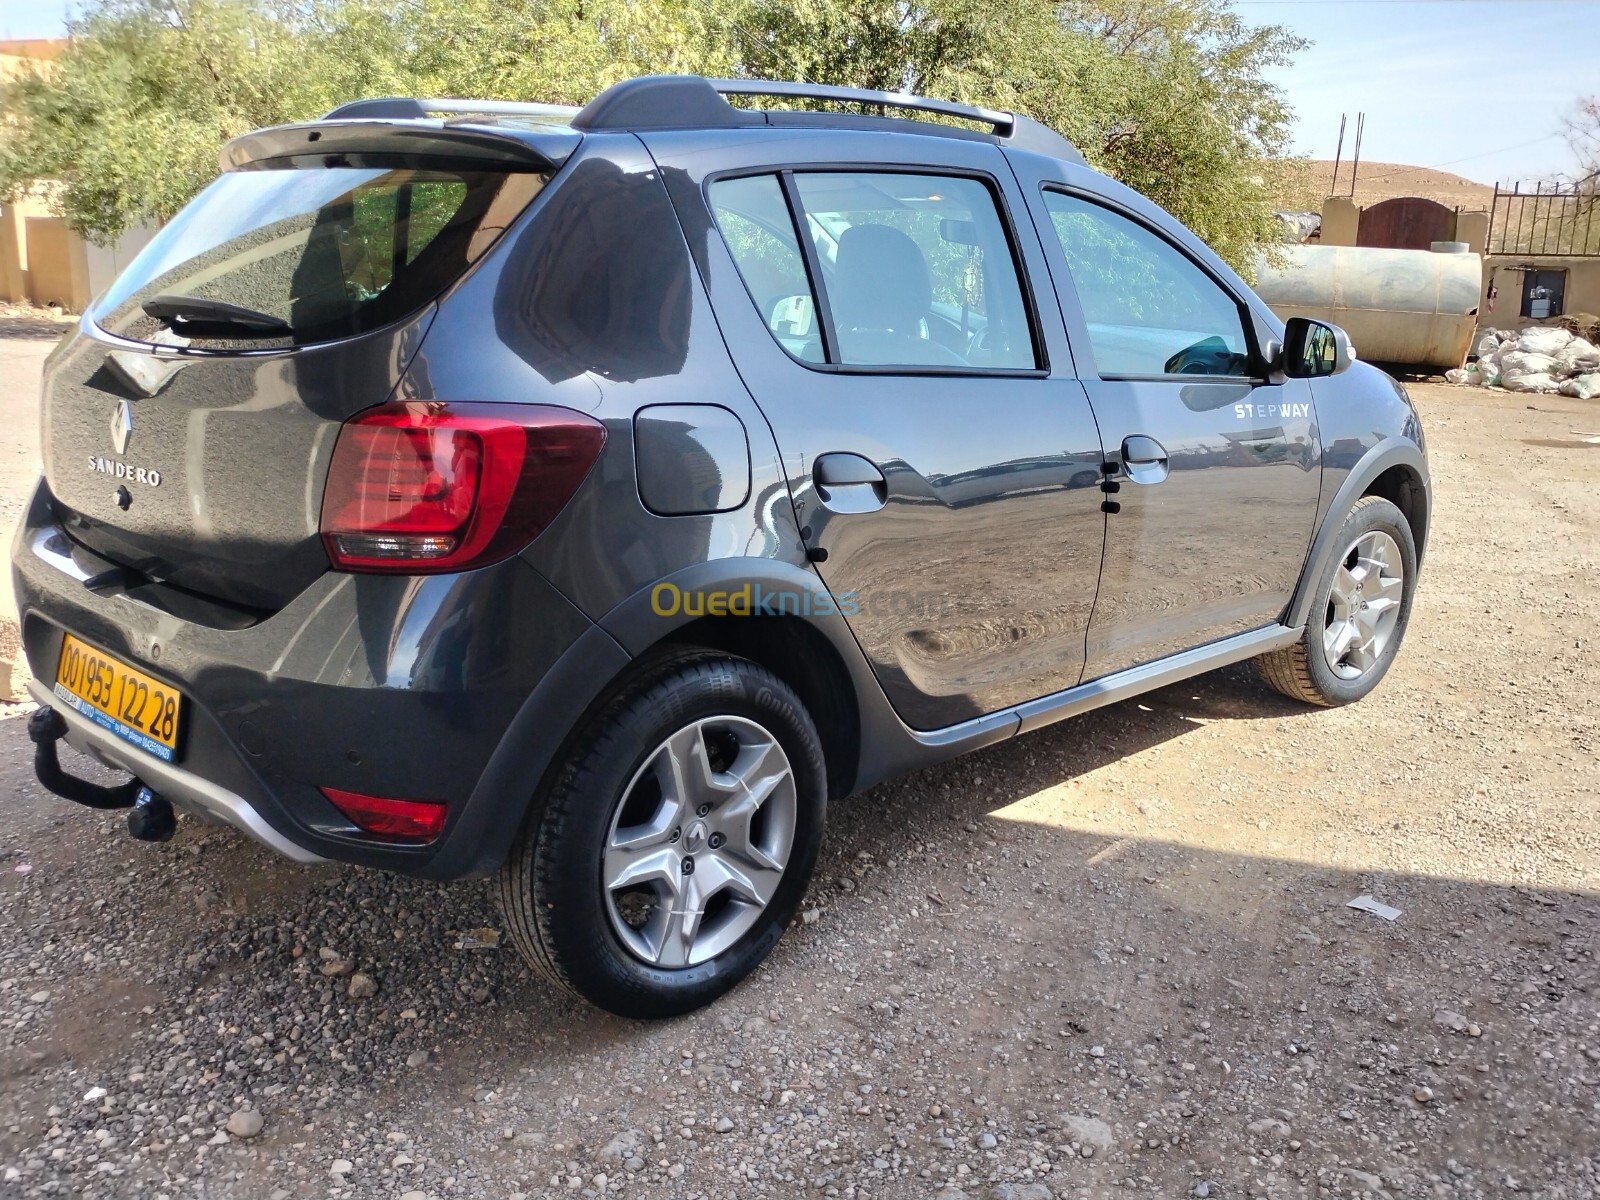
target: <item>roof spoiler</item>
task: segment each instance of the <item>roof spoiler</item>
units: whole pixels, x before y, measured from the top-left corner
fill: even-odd
[[[425,123],[397,113],[393,116],[327,120],[272,127],[232,139],[221,149],[220,166],[223,171],[277,167],[390,167],[420,165],[440,168],[545,171],[560,168],[581,140],[581,135],[569,129],[527,129],[429,121]],[[475,102],[474,112],[487,114],[482,102]],[[358,104],[387,104],[392,101],[371,101]]]

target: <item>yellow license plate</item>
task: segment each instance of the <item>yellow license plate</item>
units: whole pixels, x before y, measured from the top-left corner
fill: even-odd
[[[167,762],[174,760],[183,698],[176,690],[69,635],[64,636],[53,693],[82,715],[117,736]]]

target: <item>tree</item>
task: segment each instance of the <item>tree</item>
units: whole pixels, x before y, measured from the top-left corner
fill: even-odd
[[[1600,95],[1579,99],[1565,121],[1565,130],[1568,142],[1577,161],[1576,181],[1580,190],[1590,192],[1600,190]]]
[[[75,25],[72,45],[45,70],[26,73],[0,91],[0,109],[6,113],[0,156],[0,187],[7,195],[45,180],[58,185],[52,197],[76,229],[108,239],[136,221],[168,218],[217,172],[218,145],[229,136],[314,109],[304,63],[283,15],[270,9],[210,0],[106,0]]]
[[[1280,28],[1248,26],[1221,0],[1018,0],[1004,7],[982,0],[456,0],[102,0],[73,30],[74,41],[49,74],[28,77],[0,91],[5,133],[0,153],[0,195],[46,180],[59,180],[56,203],[76,228],[106,239],[137,220],[166,218],[213,175],[220,142],[249,128],[312,116],[347,98],[382,94],[459,95],[583,102],[615,80],[652,71],[786,78],[928,93],[1027,113],[1054,125],[1081,147],[1089,161],[1166,206],[1237,266],[1249,266],[1257,244],[1276,238],[1264,165],[1284,154],[1289,111],[1261,74],[1300,45]]]

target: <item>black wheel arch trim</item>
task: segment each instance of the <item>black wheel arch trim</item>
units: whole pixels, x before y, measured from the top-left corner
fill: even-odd
[[[549,769],[562,760],[564,748],[577,727],[575,716],[585,711],[628,666],[633,658],[600,626],[591,625],[565,652],[522,704],[486,765],[455,826],[437,852],[414,874],[423,878],[446,880],[490,874],[503,866]]]
[[[631,655],[640,655],[697,619],[700,614],[661,615],[653,604],[653,593],[664,584],[672,584],[683,592],[731,590],[758,585],[767,593],[783,592],[810,599],[809,609],[787,617],[802,621],[826,640],[840,660],[854,692],[858,723],[857,758],[852,783],[834,796],[855,793],[891,776],[951,755],[940,735],[913,732],[894,711],[877,677],[823,579],[807,565],[778,558],[732,557],[694,564],[672,574],[616,605],[597,623]],[[964,730],[963,742],[975,745],[1003,738],[1016,730],[1016,717],[999,717],[979,740]],[[761,620],[760,616],[734,616],[729,620]]]
[[[1390,436],[1379,442],[1366,452],[1345,477],[1323,515],[1299,582],[1283,623],[1290,627],[1300,627],[1307,621],[1317,585],[1332,555],[1338,552],[1337,537],[1345,519],[1355,504],[1381,475],[1397,466],[1408,468],[1419,481],[1423,521],[1413,532],[1419,566],[1422,559],[1431,502],[1431,483],[1426,459],[1421,448],[1410,440]]]

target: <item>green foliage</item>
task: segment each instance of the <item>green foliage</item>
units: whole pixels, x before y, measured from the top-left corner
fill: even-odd
[[[139,220],[167,218],[215,173],[220,143],[250,128],[313,116],[345,98],[391,94],[484,96],[582,103],[613,81],[646,72],[680,72],[798,79],[928,93],[1027,112],[1067,133],[1092,163],[1171,209],[1235,265],[1249,263],[1256,244],[1273,239],[1268,164],[1284,152],[1288,111],[1261,71],[1289,57],[1299,44],[1281,29],[1249,27],[1221,0],[1020,0],[1005,6],[982,0],[568,0],[99,0],[73,28],[74,42],[45,74],[24,77],[0,90],[0,195],[56,180],[55,201],[76,228],[106,239]]]

